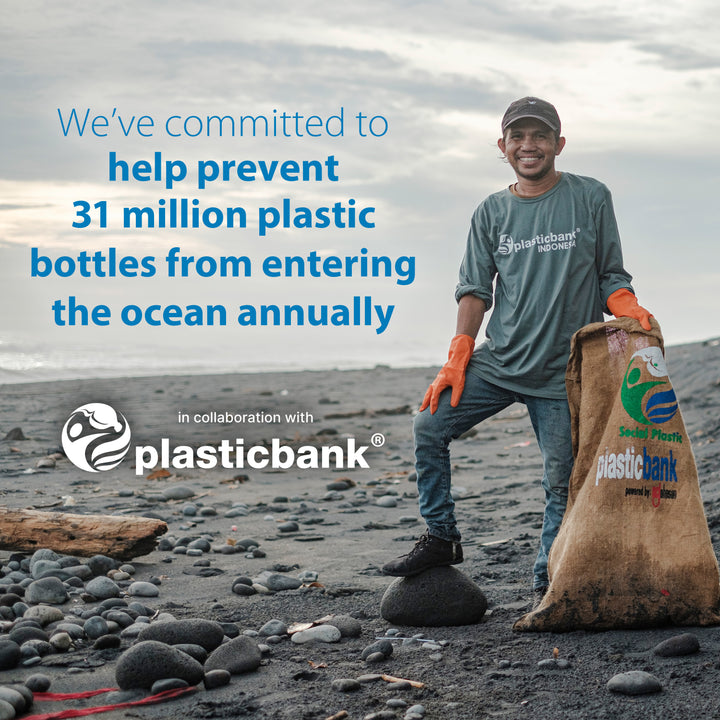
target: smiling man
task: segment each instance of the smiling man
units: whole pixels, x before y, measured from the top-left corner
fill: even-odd
[[[516,402],[525,404],[543,457],[544,518],[539,549],[533,570],[534,605],[538,605],[549,584],[547,569],[548,554],[564,515],[573,460],[570,417],[564,379],[572,334],[583,326],[603,319],[603,312],[635,318],[649,331],[649,313],[637,303],[623,259],[610,193],[603,184],[594,179],[555,170],[555,160],[566,145],[556,107],[539,98],[526,97],[512,103],[503,116],[498,147],[514,171],[517,182],[485,199],[474,213],[455,294],[458,304],[456,334],[451,343],[449,358],[426,393],[414,426],[419,507],[428,528],[409,553],[383,566],[385,575],[410,576],[432,567],[462,563],[463,557],[451,493],[450,442],[473,426]],[[475,350],[475,340],[485,314],[494,305],[483,343]]]

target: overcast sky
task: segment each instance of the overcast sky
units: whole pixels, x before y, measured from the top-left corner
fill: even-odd
[[[603,180],[612,190],[628,269],[641,302],[657,316],[669,345],[720,336],[720,267],[717,124],[720,93],[717,4],[708,1],[544,3],[524,2],[334,2],[145,0],[125,2],[0,0],[4,17],[0,34],[0,327],[5,342],[41,341],[107,358],[162,350],[169,365],[207,361],[207,368],[352,365],[441,363],[454,330],[454,290],[471,214],[481,199],[515,179],[496,148],[500,118],[510,100],[532,93],[552,101],[559,110],[567,143],[556,167]],[[403,286],[390,279],[271,280],[253,272],[253,278],[30,279],[30,247],[51,258],[114,247],[123,255],[162,257],[175,245],[186,255],[247,255],[257,266],[266,255],[321,253],[353,257],[366,247],[369,255],[416,258],[415,282]],[[246,303],[351,304],[355,294],[395,308],[385,333],[365,326],[342,329],[238,328],[231,312],[227,328],[125,328],[114,321],[123,304],[224,304],[230,309]],[[276,230],[260,238],[253,218],[245,230],[128,230],[121,228],[119,208],[173,198],[198,198],[203,206],[263,208],[290,198],[295,205],[313,208],[354,199],[358,207],[374,206],[375,229]],[[167,137],[162,124],[170,116],[303,114],[327,118],[343,110],[345,133],[335,138]],[[254,160],[325,159],[331,154],[338,160],[338,182],[307,183],[227,181],[198,191],[193,166],[200,159]],[[135,162],[162,151],[163,159],[183,160],[191,171],[171,193],[161,183],[108,182],[108,153]],[[114,118],[103,137],[63,135],[57,108],[67,116],[73,107],[94,115],[149,116],[156,122],[152,137],[124,136]],[[57,328],[49,305],[71,294],[87,304],[106,304],[114,311],[111,328]],[[108,228],[72,229],[75,200],[109,203]],[[355,114],[385,117],[389,130],[381,137],[358,137]]]

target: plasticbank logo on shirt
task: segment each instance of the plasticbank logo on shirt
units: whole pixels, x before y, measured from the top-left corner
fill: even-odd
[[[501,234],[499,238],[498,249],[498,254],[506,256],[526,250],[535,248],[538,253],[562,251],[570,250],[576,246],[577,235],[581,229],[576,227],[573,231],[557,233],[551,232],[547,234],[538,234],[530,239],[523,239],[516,241],[510,234]]]

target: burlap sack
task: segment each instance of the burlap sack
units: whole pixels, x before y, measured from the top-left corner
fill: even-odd
[[[636,320],[624,318],[588,325],[574,335],[566,379],[571,415],[575,462],[570,481],[568,508],[549,557],[550,588],[539,608],[515,622],[516,631],[569,631],[579,629],[637,628],[666,625],[710,625],[720,623],[720,578],[703,509],[693,451],[664,362],[662,334],[654,319],[651,332],[644,331]]]

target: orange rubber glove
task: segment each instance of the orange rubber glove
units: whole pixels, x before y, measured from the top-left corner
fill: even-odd
[[[420,408],[421,412],[429,406],[432,415],[437,409],[440,395],[447,387],[452,387],[451,406],[456,407],[460,400],[465,385],[465,371],[474,349],[474,340],[470,335],[458,334],[452,339],[447,362],[441,369],[435,379],[426,392],[423,402]]]
[[[651,330],[650,318],[653,317],[646,309],[639,305],[636,296],[629,290],[624,288],[615,291],[609,297],[607,301],[607,308],[617,317],[629,317],[638,320],[645,330]]]

